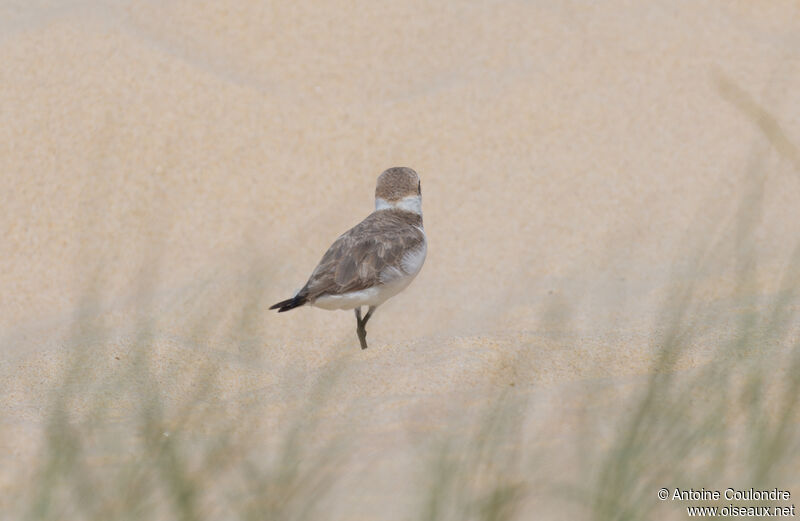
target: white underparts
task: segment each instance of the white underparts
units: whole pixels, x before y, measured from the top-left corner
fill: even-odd
[[[332,310],[343,309],[347,310],[356,308],[362,306],[378,306],[404,289],[411,281],[414,277],[408,277],[405,279],[398,279],[392,283],[375,286],[358,291],[351,292],[339,295],[325,295],[318,298],[314,301],[313,306],[328,310]]]

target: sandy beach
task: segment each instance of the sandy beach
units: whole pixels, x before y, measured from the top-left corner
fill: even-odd
[[[778,290],[798,237],[800,176],[791,148],[777,147],[747,109],[749,101],[772,116],[787,142],[800,143],[799,6],[793,2],[439,2],[435,3],[106,1],[74,2],[0,2],[0,304],[0,407],[0,508],[10,508],[17,486],[35,470],[53,390],[70,370],[78,391],[70,409],[79,417],[90,409],[79,382],[101,387],[123,375],[135,382],[133,345],[148,331],[147,364],[169,408],[197,391],[196,375],[213,366],[213,385],[204,400],[214,419],[189,419],[181,428],[187,437],[202,438],[212,424],[233,424],[256,408],[264,412],[255,428],[266,443],[277,443],[287,417],[300,410],[330,426],[310,444],[344,436],[354,448],[328,507],[328,519],[410,519],[421,447],[509,390],[530,406],[523,422],[526,453],[566,449],[590,395],[598,421],[651,372],[667,302],[676,285],[690,280],[702,309],[739,309]],[[278,315],[266,309],[299,289],[334,238],[372,212],[376,176],[388,166],[411,166],[421,175],[428,257],[413,285],[381,307],[369,327],[370,349],[359,350],[352,313],[305,308]],[[741,215],[752,216],[752,249],[758,260],[748,286],[738,283],[737,228]],[[709,362],[712,339],[728,336],[730,328],[718,323],[694,338],[678,366],[688,372]],[[124,425],[138,410],[135,397],[114,400],[114,419]],[[701,269],[689,262],[697,246],[709,248]],[[89,348],[77,368],[75,346]],[[537,503],[550,519],[565,518]],[[757,208],[748,197],[753,189],[760,193]]]

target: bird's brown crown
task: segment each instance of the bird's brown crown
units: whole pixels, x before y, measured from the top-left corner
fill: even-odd
[[[413,169],[405,167],[394,167],[386,170],[378,177],[375,196],[388,202],[396,202],[408,196],[417,196],[421,195],[421,185],[419,177]]]

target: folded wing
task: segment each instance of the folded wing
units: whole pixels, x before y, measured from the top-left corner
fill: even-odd
[[[323,295],[339,295],[390,282],[397,278],[416,274],[419,268],[413,260],[418,257],[421,250],[424,259],[425,237],[419,216],[405,215],[409,212],[380,211],[373,214],[337,239],[328,250],[299,294],[312,301]]]

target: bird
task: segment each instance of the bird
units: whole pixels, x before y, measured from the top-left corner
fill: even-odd
[[[367,349],[366,326],[378,306],[405,289],[420,272],[427,254],[427,239],[423,225],[421,183],[419,176],[413,169],[405,167],[393,167],[382,172],[377,179],[375,194],[375,210],[361,222],[338,237],[328,249],[302,288],[292,297],[272,305],[269,309],[284,312],[306,305],[328,310],[354,310],[357,324],[356,332],[362,349]],[[366,307],[367,311],[362,318],[361,307]]]

